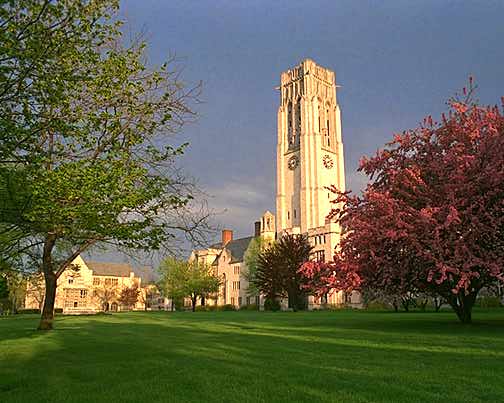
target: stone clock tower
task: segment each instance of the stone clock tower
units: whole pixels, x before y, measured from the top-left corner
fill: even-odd
[[[330,202],[335,196],[325,188],[334,184],[341,191],[345,191],[345,178],[343,148],[341,130],[341,115],[336,93],[335,73],[318,65],[310,59],[306,59],[297,66],[281,74],[280,97],[280,105],[278,111],[276,224],[276,229],[279,236],[283,233],[300,233],[307,234],[311,243],[314,247],[314,258],[320,261],[332,260],[334,250],[340,241],[340,229],[337,223],[329,222],[326,218],[332,206]],[[327,302],[339,304],[344,302],[345,297],[343,293],[334,293]]]
[[[280,90],[281,98],[278,113],[277,177],[276,219],[278,232],[308,233],[312,229],[323,227],[327,224],[326,217],[331,207],[330,200],[334,196],[327,191],[326,186],[335,185],[341,190],[345,191],[345,182],[340,110],[336,96],[335,73],[320,66],[308,58],[292,69],[282,73]]]

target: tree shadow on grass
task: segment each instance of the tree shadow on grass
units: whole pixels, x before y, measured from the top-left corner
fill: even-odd
[[[412,401],[495,401],[504,388],[497,375],[503,371],[502,349],[492,345],[486,350],[457,350],[457,336],[447,332],[443,344],[434,338],[430,349],[425,348],[425,333],[419,333],[416,340],[400,341],[389,337],[400,333],[400,327],[383,324],[375,337],[371,330],[380,324],[373,320],[363,324],[360,319],[334,320],[331,315],[307,319],[293,315],[267,316],[234,314],[205,315],[161,315],[135,314],[105,318],[58,318],[56,331],[51,333],[54,343],[50,346],[41,344],[36,354],[26,359],[13,357],[7,369],[0,370],[3,388],[0,392],[1,402],[50,401],[87,402],[103,401],[114,402],[144,401],[153,402],[178,401],[343,401],[347,402]],[[401,329],[409,334],[426,326],[415,327],[413,322],[413,328],[404,325]],[[483,333],[475,336],[476,341],[485,337]],[[452,349],[446,348],[452,342]]]

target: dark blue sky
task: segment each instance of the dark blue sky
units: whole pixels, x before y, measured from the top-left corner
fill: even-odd
[[[445,101],[465,84],[469,75],[474,75],[479,88],[478,97],[482,103],[497,103],[504,92],[504,1],[322,1],[210,1],[124,0],[121,14],[127,18],[133,30],[146,29],[151,63],[160,63],[171,54],[176,54],[184,67],[183,78],[190,85],[203,81],[202,104],[197,106],[199,117],[196,123],[186,126],[179,140],[191,142],[181,164],[185,171],[197,178],[200,186],[210,194],[209,206],[224,213],[215,218],[219,225],[234,229],[237,236],[249,236],[253,230],[253,222],[267,209],[275,211],[276,116],[279,98],[274,88],[279,82],[280,73],[307,58],[335,71],[338,83],[342,86],[338,94],[342,111],[347,187],[354,190],[360,189],[366,181],[355,172],[361,155],[373,153],[397,132],[414,127],[428,114],[438,115],[446,109]]]

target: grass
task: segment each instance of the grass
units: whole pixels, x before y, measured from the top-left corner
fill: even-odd
[[[475,324],[460,325],[453,313],[416,313],[402,314],[354,311],[288,313],[262,313],[258,312],[136,313],[80,317],[58,316],[54,332],[38,332],[34,330],[38,320],[37,316],[25,315],[0,319],[0,402],[245,402],[504,402],[504,309],[475,311]]]

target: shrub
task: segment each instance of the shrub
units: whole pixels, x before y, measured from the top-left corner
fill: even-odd
[[[247,304],[249,305],[244,305],[240,307],[240,310],[249,311],[256,311],[258,310],[258,306],[255,304]]]
[[[281,308],[280,302],[278,300],[274,299],[266,299],[264,303],[264,309],[268,311],[279,311]]]
[[[500,307],[501,303],[499,297],[493,296],[485,296],[477,299],[476,306],[483,308],[491,308]]]
[[[371,310],[390,310],[390,304],[380,301],[372,301],[366,305],[366,309]]]
[[[40,310],[38,309],[21,309],[17,311],[19,312],[17,313],[22,314],[40,314]]]
[[[213,305],[212,306],[208,305],[203,305],[205,306],[196,306],[195,311],[199,312],[216,311],[218,307]]]
[[[225,304],[227,305],[213,305],[197,306],[194,311],[200,312],[221,311],[232,311],[236,310],[236,306],[229,304]]]

